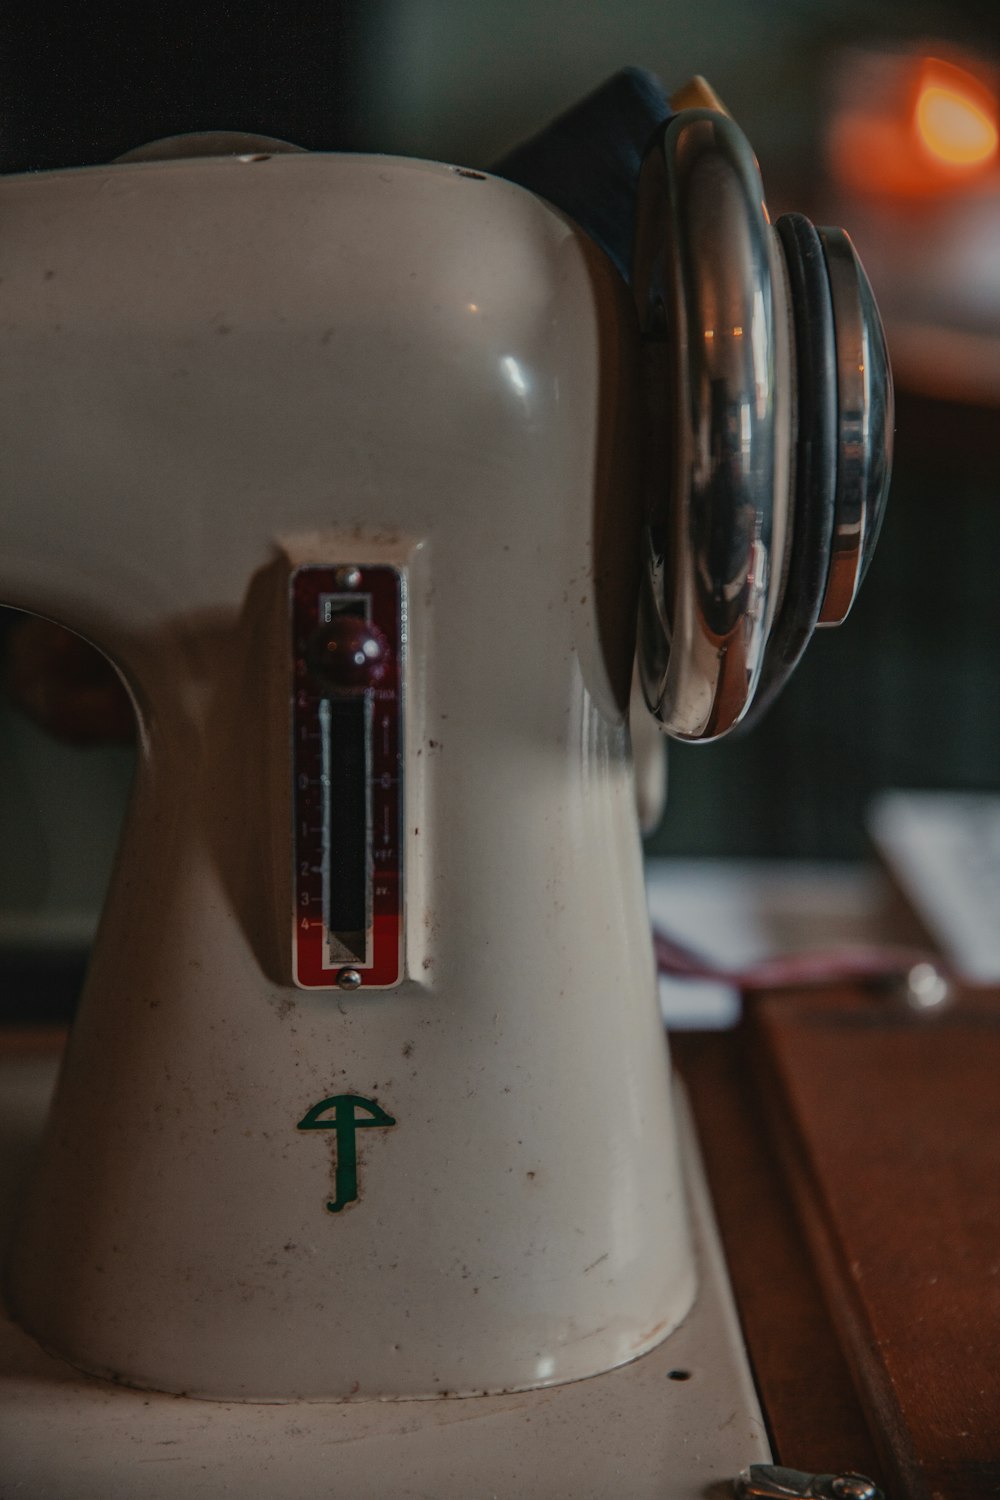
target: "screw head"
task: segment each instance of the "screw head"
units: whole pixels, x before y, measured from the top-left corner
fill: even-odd
[[[839,1500],[876,1500],[878,1493],[877,1488],[872,1481],[865,1476],[853,1473],[848,1473],[834,1477],[831,1486],[831,1492]]]
[[[356,990],[361,986],[362,980],[361,974],[357,969],[348,967],[341,970],[338,974],[337,979],[337,983],[340,988],[349,991]]]
[[[906,1004],[916,1012],[929,1012],[944,1007],[953,997],[953,990],[946,975],[930,960],[914,963],[907,973],[904,979]]]

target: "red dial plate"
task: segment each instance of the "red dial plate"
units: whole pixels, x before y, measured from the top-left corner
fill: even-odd
[[[294,685],[292,728],[294,891],[293,970],[296,984],[305,988],[382,988],[397,985],[402,977],[403,907],[402,735],[404,623],[404,586],[401,571],[390,565],[301,566],[291,577],[291,602]],[[324,642],[328,637],[359,642],[358,674],[324,672]],[[384,643],[378,671],[367,675],[360,652],[372,637]]]

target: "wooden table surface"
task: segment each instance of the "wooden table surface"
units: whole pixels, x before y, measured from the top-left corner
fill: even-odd
[[[1000,1487],[1000,995],[966,995],[935,1020],[917,1018],[885,1001],[844,993],[752,997],[738,1032],[674,1036],[674,1055],[691,1095],[736,1296],[777,1459],[790,1466],[815,1471],[859,1470],[879,1480],[893,1500],[989,1500]]]

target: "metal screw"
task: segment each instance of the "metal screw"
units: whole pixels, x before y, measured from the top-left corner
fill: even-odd
[[[874,1483],[865,1476],[851,1473],[833,1477],[831,1484],[831,1492],[839,1500],[874,1500],[878,1492]]]
[[[362,982],[362,977],[359,971],[354,968],[344,968],[339,973],[337,977],[337,984],[341,989],[354,991],[359,988]]]
[[[340,587],[351,590],[358,589],[363,581],[361,571],[357,566],[349,565],[335,569],[334,577],[336,584]]]

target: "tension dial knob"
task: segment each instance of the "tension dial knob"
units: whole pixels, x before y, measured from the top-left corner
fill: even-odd
[[[306,654],[308,667],[315,678],[336,695],[354,695],[378,686],[385,679],[389,669],[391,654],[389,644],[383,632],[368,619],[353,613],[336,613],[331,620],[316,631],[309,643]]]

